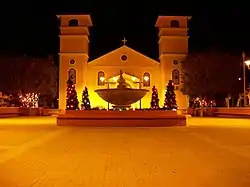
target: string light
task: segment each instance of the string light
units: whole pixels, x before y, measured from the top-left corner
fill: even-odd
[[[152,90],[151,105],[151,109],[159,109],[159,101],[157,88],[154,86],[153,86]]]
[[[77,93],[75,89],[75,85],[73,83],[71,79],[70,78],[67,82],[67,88],[66,103],[66,110],[79,110],[79,106],[78,105],[79,103],[77,97]]]
[[[86,86],[82,93],[82,101],[81,110],[90,110],[91,108],[89,97],[88,90]]]
[[[169,84],[168,82],[166,92],[165,94],[164,109],[171,110],[177,110],[176,96],[174,90],[174,84],[172,80],[169,80]]]
[[[24,96],[21,92],[19,95],[19,99],[21,103],[21,107],[25,107],[38,108],[39,99],[39,95],[41,94],[32,93],[24,94]]]

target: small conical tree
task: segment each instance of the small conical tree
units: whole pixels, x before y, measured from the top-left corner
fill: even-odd
[[[159,100],[157,88],[154,86],[153,86],[152,90],[151,105],[151,109],[159,109]]]
[[[90,110],[91,108],[89,97],[88,90],[86,86],[85,89],[83,91],[82,95],[82,99],[81,110]]]
[[[164,109],[169,110],[177,110],[178,106],[177,108],[176,96],[174,90],[174,84],[171,79],[170,81],[169,79],[169,83],[168,83],[165,95],[164,108]]]
[[[79,110],[79,102],[77,98],[77,93],[75,87],[75,85],[74,85],[72,80],[70,78],[67,82],[67,89],[66,104],[66,110]]]

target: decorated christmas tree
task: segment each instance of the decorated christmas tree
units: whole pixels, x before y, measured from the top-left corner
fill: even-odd
[[[151,109],[159,109],[159,101],[157,88],[154,86],[153,86],[152,90],[151,105]]]
[[[169,82],[167,86],[167,89],[165,95],[164,109],[169,110],[177,110],[177,106],[176,97],[174,90],[174,84],[171,79],[170,81],[169,79]]]
[[[77,93],[75,89],[75,85],[74,85],[72,80],[70,78],[67,82],[67,89],[66,104],[66,110],[79,110],[79,102],[77,98]]]
[[[83,91],[82,95],[82,99],[81,110],[90,110],[91,108],[89,97],[88,90],[86,86],[85,89]]]

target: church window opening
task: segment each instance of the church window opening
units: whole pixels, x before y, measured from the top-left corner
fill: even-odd
[[[175,20],[171,20],[170,25],[171,28],[179,28],[180,27],[179,22],[180,21]]]
[[[76,19],[73,19],[69,20],[69,26],[76,27],[74,26],[78,26],[78,20]]]
[[[173,63],[174,65],[178,65],[178,60],[174,60]]]
[[[127,59],[127,55],[122,55],[121,58],[122,61],[126,61]]]
[[[73,82],[73,84],[76,84],[76,70],[72,68],[70,70],[69,68],[68,75],[68,79],[71,79]]]
[[[174,69],[172,72],[172,80],[174,84],[180,84],[180,71],[178,69]]]
[[[70,64],[73,64],[71,65],[75,64],[75,60],[73,58],[71,59],[70,60]]]
[[[105,73],[103,71],[99,71],[98,74],[98,78],[97,76],[98,80],[98,86],[103,86],[105,84],[103,80],[105,79]]]
[[[150,87],[150,74],[147,72],[146,71],[143,75],[143,86],[146,87]]]

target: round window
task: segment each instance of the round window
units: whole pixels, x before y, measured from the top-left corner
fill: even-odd
[[[75,64],[75,60],[74,59],[70,59],[70,64]]]
[[[173,62],[174,65],[177,65],[178,63],[177,59],[176,61],[175,59]]]
[[[122,55],[121,58],[122,61],[126,61],[127,60],[127,56],[126,55]]]

